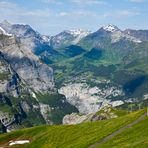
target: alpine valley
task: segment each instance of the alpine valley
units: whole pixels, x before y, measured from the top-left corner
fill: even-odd
[[[11,24],[7,21],[0,23],[0,122],[0,132],[9,132],[18,129],[45,124],[75,124],[88,121],[95,121],[103,119],[109,119],[117,117],[116,113],[110,113],[105,116],[97,116],[99,111],[103,109],[108,110],[115,108],[130,110],[135,110],[147,106],[148,100],[148,30],[135,30],[129,29],[125,30],[121,30],[116,26],[110,24],[102,27],[95,32],[88,31],[84,31],[80,29],[72,30],[66,30],[54,36],[44,35],[40,34],[28,25],[18,24]]]

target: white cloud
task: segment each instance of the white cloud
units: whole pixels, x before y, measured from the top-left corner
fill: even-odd
[[[43,3],[48,3],[59,4],[63,4],[63,2],[59,0],[42,0]]]
[[[108,17],[120,18],[125,17],[129,17],[136,16],[140,14],[138,11],[132,10],[119,10],[121,11],[108,12],[103,14],[103,17],[107,18]]]
[[[61,12],[60,11],[59,16],[67,16],[69,14],[66,12]]]
[[[28,16],[32,17],[30,16],[37,17],[46,17],[51,16],[49,15],[53,12],[49,9],[46,9],[42,10],[44,9],[40,10],[42,9],[33,10],[29,10],[25,8],[21,7],[18,5],[14,3],[6,2],[2,1],[1,3],[0,1],[0,14],[1,14],[0,18],[2,18],[6,17],[6,16],[11,18],[12,15],[14,19],[16,17],[18,18],[24,16]]]
[[[136,16],[140,14],[139,12],[130,10],[122,10],[124,11],[119,11],[119,14],[117,15],[122,16]]]
[[[137,3],[142,3],[146,1],[147,0],[129,0],[130,2]]]
[[[83,10],[79,10],[71,13],[74,15],[79,16],[83,16],[87,17],[92,16],[92,17],[97,16],[95,12]]]
[[[59,16],[63,16],[61,17],[65,16],[72,19],[78,19],[88,17],[97,17],[98,16],[95,12],[84,10],[74,10],[76,11],[66,12],[61,12],[57,15]]]
[[[45,9],[44,11],[42,10],[37,10],[25,12],[23,12],[19,15],[25,16],[29,16],[38,17],[47,17],[51,15],[52,11],[49,9]]]
[[[102,0],[72,0],[72,2],[78,5],[93,5],[97,4],[98,5],[102,5],[106,4],[106,2]]]
[[[10,10],[8,9],[13,10],[14,10],[18,7],[17,4],[12,3],[3,1],[0,1],[0,7],[1,9],[0,10],[7,9],[5,10]]]

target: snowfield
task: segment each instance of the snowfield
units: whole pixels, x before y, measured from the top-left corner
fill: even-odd
[[[25,144],[31,142],[28,140],[20,140],[18,141],[10,141],[9,146],[21,144]]]

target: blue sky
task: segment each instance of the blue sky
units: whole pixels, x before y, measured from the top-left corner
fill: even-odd
[[[7,20],[12,23],[20,23],[27,24],[31,25],[34,29],[43,34],[52,35],[56,34],[64,30],[80,28],[85,30],[96,31],[102,26],[109,24],[113,24],[117,26],[122,29],[130,28],[137,29],[148,29],[148,0],[0,0],[0,21]]]

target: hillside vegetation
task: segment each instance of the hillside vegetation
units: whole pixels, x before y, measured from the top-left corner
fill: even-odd
[[[140,117],[144,114],[146,110],[143,109],[129,114],[124,115],[122,114],[118,118],[114,119],[97,121],[98,122],[92,122],[84,123],[76,125],[56,126],[43,126],[35,127],[18,131],[10,132],[12,133],[0,135],[0,146],[3,147],[9,147],[9,141],[14,140],[28,140],[31,142],[28,144],[21,145],[21,148],[23,147],[32,148],[65,148],[86,148],[118,130],[123,127],[131,123]],[[132,146],[133,142],[133,146],[138,147],[144,147],[148,146],[148,129],[146,126],[148,119],[146,116],[144,119],[140,121],[129,129],[125,129],[122,133],[114,137],[105,143],[100,146],[103,147],[119,147],[123,146],[128,147]],[[15,145],[15,147],[20,147],[19,145]]]
[[[118,147],[121,147],[122,144],[122,147],[127,147],[142,148],[146,148],[148,145],[148,125],[147,127],[148,120],[146,117],[144,120],[138,123],[129,129],[126,129],[125,131],[118,135],[114,137],[114,138],[103,144],[99,145],[99,148]]]

